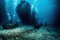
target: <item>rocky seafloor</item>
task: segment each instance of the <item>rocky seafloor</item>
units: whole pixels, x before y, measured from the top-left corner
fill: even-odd
[[[10,29],[0,30],[0,40],[60,40],[60,29],[56,29],[46,26],[48,27],[44,26],[43,26],[39,29],[38,30],[33,28],[33,26],[21,26],[23,27],[19,27],[12,29]]]

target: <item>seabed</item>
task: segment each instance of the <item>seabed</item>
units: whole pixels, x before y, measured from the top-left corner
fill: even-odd
[[[5,30],[1,29],[0,32],[0,40],[60,40],[60,30],[59,32],[60,29],[55,29],[47,26],[43,26],[39,29],[34,29],[33,27],[35,26],[20,26],[22,27],[18,27],[13,29],[3,29]]]

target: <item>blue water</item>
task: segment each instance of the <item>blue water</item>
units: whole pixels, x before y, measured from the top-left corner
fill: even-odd
[[[25,0],[31,4],[31,9],[34,10],[35,8],[36,14],[36,18],[37,18],[39,23],[40,23],[43,22],[41,23],[47,22],[48,24],[52,24],[54,19],[54,14],[56,6],[56,1],[54,0]],[[9,12],[8,19],[14,21],[18,20],[18,17],[16,13],[16,6],[22,1],[20,0],[6,0],[6,5],[7,15]]]

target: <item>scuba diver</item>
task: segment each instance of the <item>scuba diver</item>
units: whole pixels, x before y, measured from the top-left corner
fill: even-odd
[[[16,11],[20,19],[21,19],[23,25],[32,25],[35,26],[34,28],[39,28],[40,25],[37,24],[37,22],[36,23],[35,12],[31,12],[31,5],[27,1],[24,0],[21,0],[21,2],[18,4],[18,6],[16,7]],[[31,13],[33,14],[31,15]],[[35,26],[36,25],[36,26]],[[37,27],[38,26],[38,27]]]

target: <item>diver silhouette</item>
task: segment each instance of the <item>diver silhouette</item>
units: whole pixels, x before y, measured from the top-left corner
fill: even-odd
[[[16,11],[18,15],[21,20],[23,25],[33,25],[36,27],[34,28],[39,28],[39,24],[38,26],[35,16],[35,12],[32,12],[31,11],[31,6],[27,1],[23,0],[21,0],[21,4],[20,2],[16,8]],[[32,13],[32,15],[30,14]],[[36,25],[37,26],[35,26],[35,25]]]

